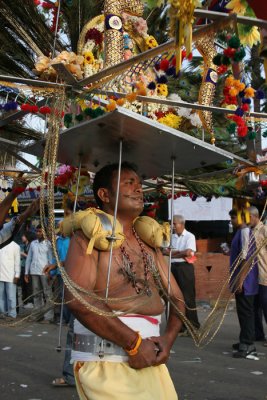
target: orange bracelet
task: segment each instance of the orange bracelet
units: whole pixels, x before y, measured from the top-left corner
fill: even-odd
[[[136,343],[133,349],[130,350],[124,349],[128,354],[129,356],[133,356],[137,354],[138,352],[138,350],[142,342],[142,338],[140,334],[138,333],[140,332],[137,332],[138,336]]]

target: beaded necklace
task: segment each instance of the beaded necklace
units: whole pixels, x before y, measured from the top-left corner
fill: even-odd
[[[121,245],[120,249],[122,257],[122,266],[119,270],[119,274],[120,273],[130,282],[132,286],[135,290],[137,294],[145,294],[150,297],[152,294],[149,284],[149,272],[153,263],[153,257],[146,251],[145,247],[137,233],[133,227],[133,233],[136,239],[141,251],[144,268],[144,278],[137,278],[134,269],[134,264],[131,259],[129,254],[126,249],[125,246]]]

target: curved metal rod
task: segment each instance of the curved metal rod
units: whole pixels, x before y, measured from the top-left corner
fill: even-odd
[[[171,287],[170,287],[171,267],[171,262],[173,246],[173,235],[172,237],[173,230],[173,226],[174,206],[174,194],[175,174],[175,157],[173,157],[172,160],[172,181],[171,200],[171,215],[170,234],[170,241],[169,250],[170,248],[168,267],[168,298],[170,295],[170,291]],[[167,311],[166,316],[167,320],[168,320],[170,312],[170,301],[168,301],[167,306]]]
[[[113,244],[116,239],[115,232],[116,226],[116,222],[118,206],[119,195],[120,181],[121,174],[122,152],[122,139],[120,140],[119,151],[119,156],[118,173],[115,204],[114,211],[114,217],[111,236],[107,237],[108,240],[110,240],[110,249],[108,265],[107,281],[106,288],[105,296],[106,304],[108,301],[109,290],[110,280],[111,268],[112,264],[113,248]],[[105,339],[102,339],[100,343],[100,348],[98,354],[101,360],[104,356],[104,351]]]
[[[109,256],[108,268],[107,281],[105,297],[107,302],[109,291],[110,277],[112,260],[113,250],[113,244],[116,239],[115,232],[116,226],[116,222],[118,206],[119,195],[120,181],[121,173],[122,153],[122,139],[120,140],[119,153],[118,176],[117,181],[116,195],[114,213],[114,217],[111,236],[107,237],[108,240],[110,240],[111,244]]]
[[[58,0],[58,5],[57,14],[55,30],[54,43],[53,45],[52,58],[54,58],[55,54],[56,43],[57,39],[57,34],[59,22],[59,18],[61,6],[61,0]]]
[[[80,160],[78,171],[78,175],[76,185],[75,199],[74,201],[73,212],[76,212],[77,205],[78,189],[80,181],[81,167],[81,162]]]

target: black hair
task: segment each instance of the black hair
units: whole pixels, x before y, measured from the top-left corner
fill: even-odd
[[[82,210],[86,210],[84,209],[88,208],[86,202],[82,201],[77,201],[76,206],[75,212]],[[70,200],[72,199],[67,199],[67,200],[65,204],[65,210],[70,210],[72,213],[74,209],[74,201]]]
[[[118,171],[119,167],[119,163],[113,163],[115,164],[110,164],[105,166],[98,171],[95,176],[93,184],[93,189],[94,195],[96,202],[100,209],[102,209],[103,204],[97,193],[100,188],[104,188],[111,189],[112,184],[112,180],[114,176],[114,174]],[[137,168],[135,164],[131,163],[124,161],[126,162],[122,162],[121,166],[121,170],[124,171],[132,171],[136,173],[137,173]]]
[[[30,231],[26,231],[22,234],[25,236],[29,243],[30,243],[37,238],[36,237],[36,236],[34,232]]]
[[[39,223],[38,227],[37,225],[35,229],[37,230],[42,229],[42,227]]]
[[[237,216],[237,210],[236,209],[232,209],[231,211],[230,209],[229,215],[232,216]]]

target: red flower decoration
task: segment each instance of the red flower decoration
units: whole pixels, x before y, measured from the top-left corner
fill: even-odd
[[[94,40],[96,45],[100,45],[103,41],[103,35],[98,29],[94,28],[92,28],[87,31],[85,38],[85,42],[89,40]]]
[[[229,95],[230,87],[226,86],[225,86],[223,90],[223,94],[226,96],[227,95]]]
[[[228,47],[228,48],[224,50],[224,55],[230,58],[232,58],[234,55],[236,51],[236,49]]]
[[[41,108],[40,106],[39,112],[42,114],[47,115],[45,114],[50,114],[51,112],[51,108],[47,106],[42,106]]]
[[[167,59],[163,59],[162,61],[161,59],[160,65],[160,69],[164,71],[167,71],[168,67],[169,69],[170,64],[168,60]]]
[[[158,119],[162,118],[167,114],[161,111],[156,111],[155,114]]]
[[[217,72],[219,75],[224,74],[227,70],[228,69],[227,66],[223,65],[222,65],[218,67]]]
[[[47,2],[43,1],[45,2],[42,2],[42,7],[45,9],[51,9],[55,7],[55,4]]]
[[[193,56],[192,52],[188,55],[187,59],[190,61],[192,60]]]
[[[39,109],[40,108],[36,105],[35,105],[31,106],[30,112],[31,111],[33,113],[38,113]]]
[[[245,125],[243,126],[239,126],[237,130],[237,133],[239,137],[244,137],[246,136],[248,131],[248,127]]]
[[[23,111],[30,112],[31,108],[31,105],[26,103],[25,103],[21,105],[21,110]]]
[[[250,111],[249,110],[250,108],[248,104],[244,103],[246,104],[241,105],[243,106],[241,107],[244,112]]]

